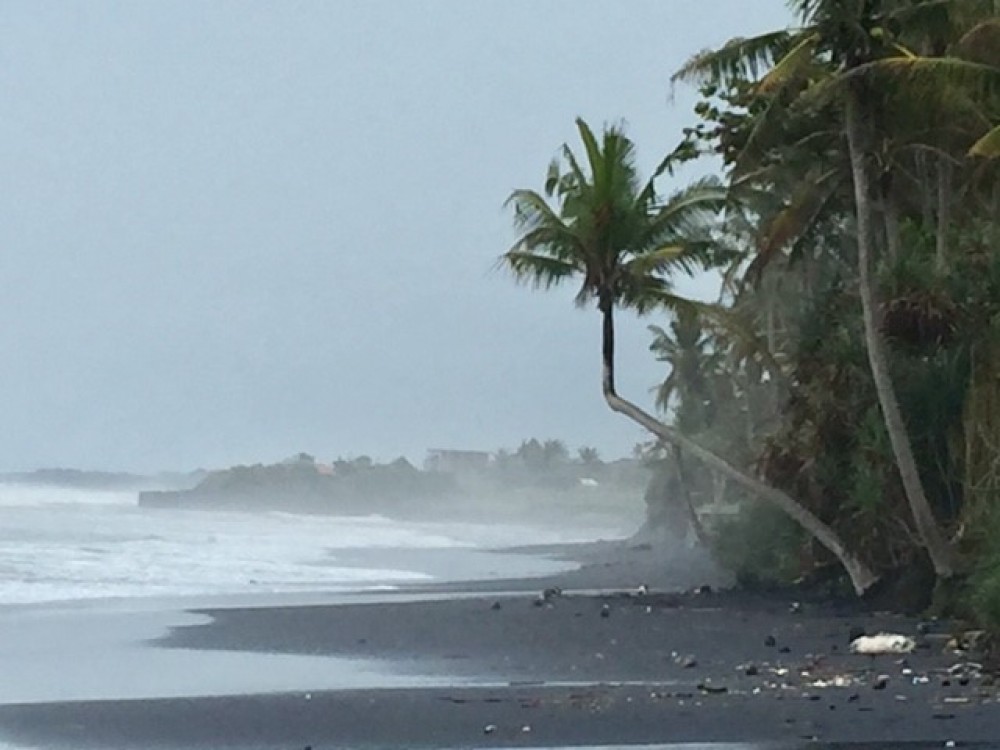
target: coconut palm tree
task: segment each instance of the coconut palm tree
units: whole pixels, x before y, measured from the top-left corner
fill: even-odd
[[[757,84],[757,93],[768,98],[768,107],[761,119],[762,128],[790,106],[824,101],[837,103],[848,152],[856,216],[857,258],[866,347],[873,379],[909,507],[919,534],[939,578],[949,578],[957,571],[957,555],[935,518],[926,495],[890,373],[887,345],[883,338],[873,270],[876,239],[875,206],[887,204],[883,189],[882,149],[888,113],[894,98],[941,92],[950,87],[972,98],[993,95],[1000,84],[1000,68],[956,57],[924,57],[907,50],[899,41],[906,29],[940,21],[940,13],[952,4],[968,11],[970,2],[944,4],[938,0],[921,0],[905,3],[892,0],[797,0],[791,3],[802,19],[802,27],[733,41],[718,50],[697,55],[674,78],[724,81],[768,68]],[[986,156],[995,136],[987,135],[971,147]],[[991,19],[976,15],[976,26],[967,33],[979,33]]]
[[[581,284],[575,301],[583,307],[594,303],[602,318],[602,392],[609,407],[640,425],[665,443],[676,446],[752,494],[778,506],[836,556],[846,570],[859,596],[878,579],[823,521],[790,496],[758,480],[619,395],[615,380],[615,310],[624,307],[643,313],[657,306],[679,309],[699,306],[672,293],[670,275],[706,265],[711,259],[712,242],[706,225],[722,205],[724,194],[712,181],[701,181],[661,203],[653,186],[658,174],[642,183],[636,167],[634,145],[618,127],[606,128],[600,141],[584,121],[576,120],[586,160],[582,163],[568,146],[563,146],[562,159],[551,164],[543,195],[531,190],[515,190],[508,199],[520,236],[500,261],[520,279],[546,288],[574,278]]]

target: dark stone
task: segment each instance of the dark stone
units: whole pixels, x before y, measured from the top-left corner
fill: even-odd
[[[497,601],[492,604],[491,609],[495,611],[501,609],[502,607],[501,602]]]
[[[717,686],[704,683],[698,684],[698,690],[707,694],[723,694],[728,693],[728,688],[724,686]]]
[[[610,617],[610,608],[608,604],[603,604],[600,614],[601,618],[606,618]]]
[[[751,677],[759,675],[759,668],[755,665],[749,665],[744,669],[744,674]]]
[[[790,647],[786,646],[782,646],[784,647],[779,648],[779,653],[786,654],[791,652],[791,651]]]
[[[774,647],[777,643],[776,638],[772,635],[768,635],[763,642],[766,647]]]
[[[887,687],[889,680],[888,676],[883,675],[879,675],[872,684],[872,689],[877,690],[883,690]]]

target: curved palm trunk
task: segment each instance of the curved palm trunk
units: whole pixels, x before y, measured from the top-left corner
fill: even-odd
[[[610,409],[629,418],[662,440],[690,454],[714,471],[724,476],[752,494],[778,507],[813,536],[838,559],[848,574],[857,595],[862,595],[878,580],[877,576],[844,545],[833,529],[788,495],[745,473],[717,455],[618,395],[615,388],[613,303],[603,298],[599,305],[603,319],[602,351],[603,355],[603,392]]]
[[[862,306],[866,348],[878,398],[908,503],[916,526],[938,576],[946,579],[955,574],[955,554],[937,522],[926,497],[906,427],[890,375],[886,347],[880,329],[872,267],[872,200],[869,192],[873,183],[868,169],[864,115],[861,109],[864,93],[852,87],[847,95],[845,118],[856,205],[858,245],[859,283]]]

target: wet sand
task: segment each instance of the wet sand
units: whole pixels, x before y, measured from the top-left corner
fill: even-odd
[[[944,651],[948,625],[936,622],[929,629],[910,618],[866,613],[849,604],[838,607],[731,593],[565,594],[537,603],[538,580],[520,583],[532,591],[419,601],[403,596],[378,603],[234,608],[199,611],[210,617],[176,629],[149,646],[193,652],[261,653],[361,659],[417,680],[417,687],[307,691],[224,697],[0,705],[0,739],[37,747],[290,748],[622,745],[642,743],[777,742],[816,748],[826,743],[917,743],[910,747],[944,747],[946,742],[987,747],[1000,737],[1000,690],[964,658]],[[918,649],[910,655],[869,657],[848,654],[849,635],[854,628],[900,632],[917,637]],[[587,581],[586,570],[565,576],[574,587]],[[613,566],[592,579],[604,589]]]

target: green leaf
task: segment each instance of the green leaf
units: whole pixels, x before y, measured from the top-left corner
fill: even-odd
[[[976,142],[969,150],[969,155],[988,158],[990,159],[1000,157],[1000,125],[992,130]]]
[[[818,34],[810,34],[802,38],[790,52],[778,61],[770,71],[762,78],[757,87],[757,91],[762,94],[773,93],[783,88],[792,81],[801,79],[805,72],[809,70],[820,38]]]

